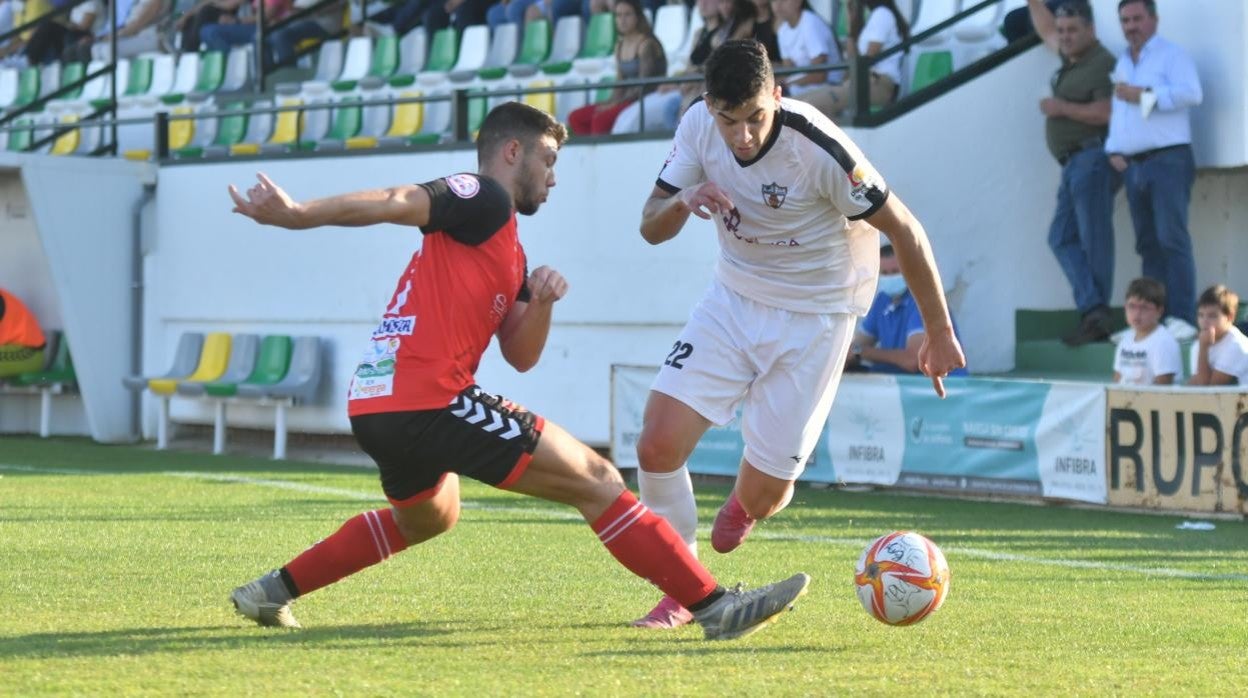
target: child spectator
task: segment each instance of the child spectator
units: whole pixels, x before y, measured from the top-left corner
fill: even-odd
[[[1191,372],[1190,385],[1228,385],[1237,381],[1241,385],[1248,385],[1248,339],[1233,323],[1238,311],[1239,297],[1224,285],[1219,284],[1206,289],[1199,298],[1197,313],[1199,329],[1198,340],[1191,348]]]
[[[1127,288],[1125,308],[1127,322],[1131,329],[1118,345],[1114,362],[1114,382],[1123,385],[1173,385],[1182,373],[1180,350],[1178,342],[1165,326],[1159,324],[1166,306],[1166,292],[1163,283],[1150,278],[1144,277],[1133,280]]]

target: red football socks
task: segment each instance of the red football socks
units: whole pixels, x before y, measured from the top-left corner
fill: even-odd
[[[409,547],[395,524],[390,508],[363,513],[347,521],[333,534],[306,550],[285,566],[286,577],[296,585],[295,595],[303,595],[333,583],[360,570],[383,561]]]
[[[625,490],[619,497],[591,526],[599,538],[615,558],[636,575],[646,579],[687,608],[704,600],[719,588],[716,581],[691,553],[681,537],[666,520],[650,511],[630,491]]]

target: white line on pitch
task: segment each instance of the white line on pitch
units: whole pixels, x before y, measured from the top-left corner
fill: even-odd
[[[387,501],[382,495],[354,490],[313,485],[293,481],[255,478],[243,476],[189,471],[153,471],[142,473],[126,473],[0,464],[0,470],[66,475],[122,475],[153,474],[190,479],[251,485],[379,503]],[[946,547],[945,552],[984,560],[1005,561],[1069,568],[1095,570],[1110,570],[1152,576],[1199,580],[1248,581],[1248,574],[1220,574],[1196,572],[1172,568],[1135,566],[1126,564],[1057,558],[1040,558],[1011,553],[974,548]],[[565,510],[545,507],[511,507],[467,500],[460,504],[466,509],[515,514],[539,515],[544,518],[567,520],[581,520],[582,516]],[[776,542],[807,542],[850,547],[864,547],[869,541],[863,539],[841,538],[826,536],[776,533],[759,531],[753,537]]]

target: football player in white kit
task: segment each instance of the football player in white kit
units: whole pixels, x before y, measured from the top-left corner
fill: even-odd
[[[740,405],[745,449],[734,489],[714,521],[711,545],[721,553],[738,547],[755,524],[785,508],[827,419],[858,318],[871,306],[878,274],[879,230],[890,240],[922,315],[926,337],[919,354],[920,368],[943,398],[943,376],[966,363],[954,331],[925,230],[846,135],[816,109],[803,102],[781,98],[764,46],[748,39],[722,44],[705,63],[706,95],[682,117],[671,152],[644,207],[640,229],[643,239],[655,245],[676,237],[691,214],[715,220],[721,249],[712,285],[694,309],[653,384],[638,445],[640,490],[644,504],[667,518],[695,553],[696,505],[685,461],[710,425],[729,423]],[[666,596],[648,615],[633,623],[645,627],[674,627],[688,622],[691,614]]]

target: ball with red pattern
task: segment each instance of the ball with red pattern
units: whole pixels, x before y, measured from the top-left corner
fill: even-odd
[[[921,621],[939,608],[947,595],[950,581],[950,572],[942,551],[929,539],[915,532],[901,531],[881,536],[867,546],[858,560],[854,579],[858,597],[865,610],[879,621],[891,625],[910,625]]]

